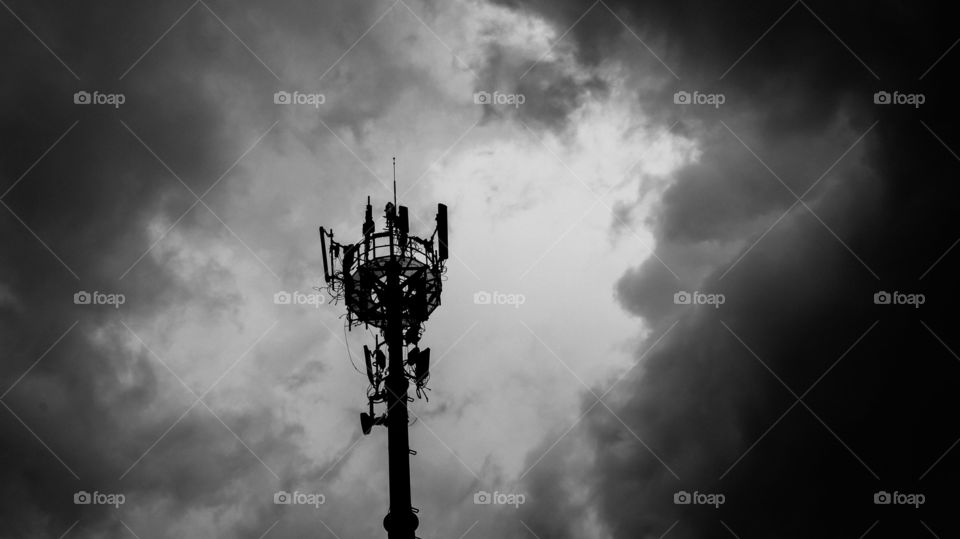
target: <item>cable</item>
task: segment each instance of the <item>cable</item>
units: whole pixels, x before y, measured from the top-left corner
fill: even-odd
[[[347,342],[347,326],[348,322],[344,324],[344,340],[345,346],[347,350],[349,360],[350,360],[351,364],[356,371],[363,376],[367,376],[357,368],[353,359],[352,360],[352,355],[349,346]]]

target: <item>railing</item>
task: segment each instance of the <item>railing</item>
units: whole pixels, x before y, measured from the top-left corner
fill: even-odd
[[[358,243],[348,246],[354,253],[349,267],[343,267],[343,271],[350,276],[361,266],[376,260],[386,260],[394,257],[412,259],[426,266],[431,267],[436,263],[436,257],[432,247],[432,242],[413,236],[407,236],[407,241],[404,249],[400,250],[400,234],[388,231],[373,234]]]

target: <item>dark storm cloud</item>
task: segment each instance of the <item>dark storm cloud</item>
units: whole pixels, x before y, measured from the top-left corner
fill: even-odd
[[[59,537],[73,525],[71,537],[128,535],[113,509],[73,504],[74,491],[124,492],[128,511],[137,508],[164,534],[172,520],[237,500],[236,484],[253,481],[264,492],[246,493],[265,514],[248,513],[236,537],[260,537],[271,522],[273,477],[203,405],[197,405],[138,465],[131,467],[195,399],[145,348],[136,343],[120,321],[137,330],[152,314],[189,299],[219,313],[232,299],[180,279],[168,268],[169,256],[155,252],[130,267],[154,240],[147,226],[160,215],[170,225],[196,200],[150,151],[155,152],[194,192],[203,193],[253,142],[230,128],[230,104],[222,101],[221,85],[264,96],[264,110],[279,82],[203,4],[196,4],[163,41],[150,46],[191,4],[136,5],[122,2],[58,6],[8,1],[0,12],[3,81],[0,111],[4,148],[0,162],[2,257],[0,264],[0,311],[3,361],[0,372],[5,409],[0,412],[0,537]],[[317,478],[315,463],[305,461],[294,444],[303,433],[269,411],[236,413],[219,410],[221,419],[280,475],[280,486]],[[122,309],[73,304],[77,290],[117,292],[127,295]],[[298,18],[295,10],[231,17],[229,8],[213,5],[245,37],[267,16]],[[180,231],[202,228],[233,241],[199,205],[178,225]],[[74,92],[123,93],[126,102],[119,107],[74,104]],[[224,268],[214,264],[204,269],[210,281],[225,276]],[[249,113],[269,127],[272,116],[254,109]],[[216,207],[222,184],[203,200]],[[263,328],[249,328],[250,343]],[[313,375],[303,370],[298,379]]]
[[[701,159],[679,171],[652,220],[660,255],[679,279],[653,259],[627,272],[616,286],[620,302],[655,328],[648,345],[678,322],[608,397],[613,413],[596,405],[579,431],[596,448],[580,494],[614,538],[618,537],[712,537],[761,537],[860,536],[878,519],[875,536],[924,536],[921,520],[942,537],[957,529],[945,516],[958,497],[948,486],[957,469],[957,455],[948,455],[930,469],[958,437],[951,389],[960,379],[955,356],[943,344],[958,349],[950,316],[956,296],[957,253],[951,252],[925,273],[958,238],[956,177],[960,164],[947,148],[960,144],[952,122],[958,110],[947,81],[958,65],[955,50],[919,80],[959,35],[936,5],[792,3],[610,2],[606,3],[661,57],[680,80],[647,59],[664,85],[639,97],[667,125],[675,121],[701,144]],[[601,3],[570,32],[587,64],[646,54]],[[577,489],[558,489],[543,505],[527,505],[525,521],[541,523],[542,537],[565,537],[581,520],[552,510]],[[540,3],[520,3],[552,20],[561,31],[573,24],[592,2]],[[874,491],[926,492],[929,504],[910,513],[873,505]],[[727,103],[715,111],[672,105],[671,94],[680,89],[726,93]],[[672,293],[685,289],[726,294],[721,308],[673,306]],[[719,509],[673,504],[673,494],[679,490],[724,493],[727,502]],[[873,304],[873,294],[880,290],[924,293],[927,303],[920,308]],[[877,90],[925,93],[923,107],[873,105]],[[800,195],[828,170],[799,206],[763,235],[796,200],[786,187]],[[551,480],[553,469],[531,473],[530,486]],[[865,133],[863,139],[834,168],[830,167]],[[632,428],[643,444],[626,431],[613,412]],[[777,26],[738,61],[775,21]]]
[[[571,111],[575,110],[586,101],[605,97],[608,89],[605,83],[598,77],[577,77],[556,72],[555,66],[546,64],[533,68],[517,86],[517,91],[527,98],[523,106],[518,108],[518,117],[535,125],[542,125],[556,130],[564,127]]]
[[[521,96],[522,101],[519,105],[505,104],[492,104],[484,107],[484,120],[513,116],[533,127],[561,131],[568,125],[570,113],[578,108],[588,99],[604,97],[608,92],[607,84],[598,75],[574,72],[571,66],[558,61],[542,61],[530,64],[537,58],[531,58],[529,52],[514,48],[507,44],[494,42],[488,45],[488,50],[484,51],[483,66],[479,70],[476,91]]]

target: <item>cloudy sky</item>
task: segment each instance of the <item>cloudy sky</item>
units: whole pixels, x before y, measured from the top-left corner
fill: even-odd
[[[960,32],[939,4],[793,2],[465,1],[56,3],[1,0],[0,311],[0,537],[332,537],[381,537],[387,498],[386,432],[360,433],[367,380],[351,366],[374,336],[361,327],[345,332],[342,304],[276,304],[275,293],[323,294],[319,225],[333,229],[341,243],[359,240],[366,196],[379,208],[391,197],[392,157],[397,156],[397,197],[411,209],[413,233],[429,236],[438,201],[449,205],[451,252],[442,300],[422,339],[433,351],[430,400],[411,404],[412,492],[423,538],[949,537],[957,535],[955,478],[960,470],[955,388],[960,380],[960,346],[952,313],[960,253],[957,106],[949,76],[958,69]],[[322,495],[323,504],[275,504],[279,491]]]

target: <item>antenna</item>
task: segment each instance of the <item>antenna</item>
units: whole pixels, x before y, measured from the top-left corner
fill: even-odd
[[[326,240],[325,235],[325,230],[322,225],[319,229],[321,239],[322,249],[323,263],[325,282],[329,283],[331,279],[330,274],[328,268],[327,255]]]
[[[375,224],[373,220],[372,211],[372,207],[370,202],[370,198],[368,195],[365,211],[365,219],[363,227],[363,233],[365,237],[370,235],[374,233],[375,229]]]
[[[438,206],[438,212],[436,217],[439,248],[439,260],[445,260],[448,258],[448,241],[447,218],[447,205],[440,203]]]
[[[373,387],[375,384],[371,358],[371,352],[367,345],[364,345],[364,351],[366,371],[369,383]]]
[[[429,377],[430,349],[418,347],[423,325],[439,305],[447,251],[447,206],[438,205],[437,226],[430,237],[420,237],[410,234],[407,208],[396,204],[396,156],[393,160],[393,202],[385,212],[389,226],[377,232],[369,196],[365,210],[362,239],[356,243],[341,244],[334,240],[333,233],[324,228],[320,228],[324,258],[324,276],[328,284],[326,288],[334,300],[343,299],[347,309],[347,327],[372,326],[380,331],[373,348],[364,345],[366,376],[370,386],[367,390],[368,409],[360,414],[361,430],[367,436],[377,425],[386,427],[388,440],[389,511],[383,521],[389,539],[414,539],[419,522],[418,510],[411,505],[410,456],[408,424],[408,389],[415,389],[417,396],[425,399]],[[374,405],[385,406],[386,411],[377,415]],[[439,237],[438,249],[434,248],[434,237]]]

